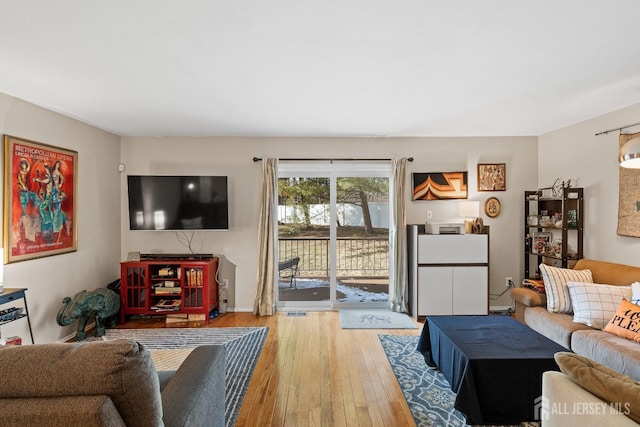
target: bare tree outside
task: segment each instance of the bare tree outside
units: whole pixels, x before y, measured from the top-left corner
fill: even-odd
[[[369,202],[373,200],[388,200],[389,181],[388,178],[345,177],[347,178],[338,178],[337,183],[337,203],[353,204],[360,207],[362,211],[364,230],[365,235],[372,235],[374,231],[369,206]]]

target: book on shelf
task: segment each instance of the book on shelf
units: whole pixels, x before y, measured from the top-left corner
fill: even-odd
[[[166,314],[166,317],[165,322],[168,323],[176,323],[187,322],[189,319],[188,320],[189,314],[177,313],[175,314]]]
[[[186,271],[186,275],[187,285],[191,287],[192,286],[196,286],[201,287],[203,284],[203,268],[192,268]]]
[[[160,299],[156,304],[151,307],[151,310],[158,311],[173,311],[180,310],[181,306],[181,299],[174,299],[170,300],[166,299]]]
[[[175,275],[175,271],[173,268],[169,267],[167,267],[159,269],[158,274],[158,276],[163,277],[172,277]]]
[[[154,293],[156,294],[171,295],[178,295],[182,292],[180,287],[171,287],[159,286],[154,288]]]

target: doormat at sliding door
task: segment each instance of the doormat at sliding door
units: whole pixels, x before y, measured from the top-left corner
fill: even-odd
[[[338,311],[342,329],[417,329],[418,327],[408,315],[400,313],[393,312],[387,309],[342,309]]]

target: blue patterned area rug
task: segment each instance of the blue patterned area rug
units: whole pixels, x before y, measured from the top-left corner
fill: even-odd
[[[226,406],[225,417],[227,426],[234,426],[257,361],[265,341],[268,331],[268,327],[223,327],[221,328],[165,328],[143,329],[107,329],[104,338],[108,340],[121,338],[126,339],[134,339],[150,350],[157,350],[195,348],[200,345],[211,344],[225,345],[227,351],[225,399]]]
[[[404,395],[417,427],[448,427],[467,426],[465,416],[454,408],[455,395],[451,390],[449,383],[439,371],[426,365],[423,355],[417,351],[419,337],[402,335],[379,335],[379,339]],[[540,424],[533,422],[519,424],[519,426],[535,427]]]
[[[417,329],[417,326],[407,314],[393,312],[387,309],[342,309],[338,311],[342,329]]]

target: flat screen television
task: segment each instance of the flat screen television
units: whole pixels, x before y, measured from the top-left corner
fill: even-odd
[[[227,230],[229,226],[228,221],[228,207],[227,176],[176,176],[154,175],[128,175],[128,184],[129,221],[131,230]]]

